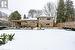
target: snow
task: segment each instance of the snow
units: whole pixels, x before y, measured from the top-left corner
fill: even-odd
[[[55,29],[49,29],[47,30],[2,30],[1,29],[0,34],[5,33],[15,33],[15,36],[13,41],[10,41],[4,45],[0,46],[0,50],[75,50],[75,32],[74,31],[70,31]]]
[[[21,19],[24,20],[37,20],[37,18],[29,18],[27,19]]]
[[[5,18],[0,18],[1,21],[9,21]]]
[[[48,18],[46,17],[51,17],[51,16],[42,15],[38,17],[43,17]],[[54,17],[52,17],[52,18],[53,18]]]

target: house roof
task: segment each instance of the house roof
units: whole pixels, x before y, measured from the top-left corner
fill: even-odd
[[[24,20],[37,20],[37,18],[29,18],[27,19],[21,19]]]
[[[53,18],[55,17],[45,16],[40,16],[36,18],[49,18],[47,17],[52,18]]]
[[[33,21],[38,19],[36,18],[29,18],[27,19],[16,20],[11,20],[15,22],[27,21]]]

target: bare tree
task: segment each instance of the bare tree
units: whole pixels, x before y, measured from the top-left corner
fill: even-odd
[[[31,9],[30,11],[29,9],[28,16],[33,18],[36,17],[40,16],[42,14],[42,10],[37,10]]]
[[[48,16],[55,16],[56,8],[54,4],[49,2],[44,6],[44,9],[43,10],[45,15]]]
[[[40,16],[41,14],[42,16],[42,10],[36,10],[36,17]]]
[[[36,10],[32,9],[31,9],[30,9],[28,13],[28,16],[33,18],[34,16],[35,18]]]

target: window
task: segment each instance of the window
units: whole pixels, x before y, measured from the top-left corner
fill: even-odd
[[[45,25],[51,25],[49,23]]]
[[[50,20],[52,18],[47,18],[47,20]]]

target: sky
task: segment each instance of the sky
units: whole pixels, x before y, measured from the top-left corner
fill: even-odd
[[[16,10],[18,10],[21,15],[23,16],[23,14],[26,14],[27,15],[29,10],[32,9],[37,9],[35,10],[39,9],[39,10],[43,9],[44,5],[46,5],[47,2],[52,2],[57,4],[58,0],[8,0],[8,9],[0,9],[2,11],[8,14],[8,15],[12,12]],[[74,2],[74,6],[75,4],[75,0],[73,0]]]

